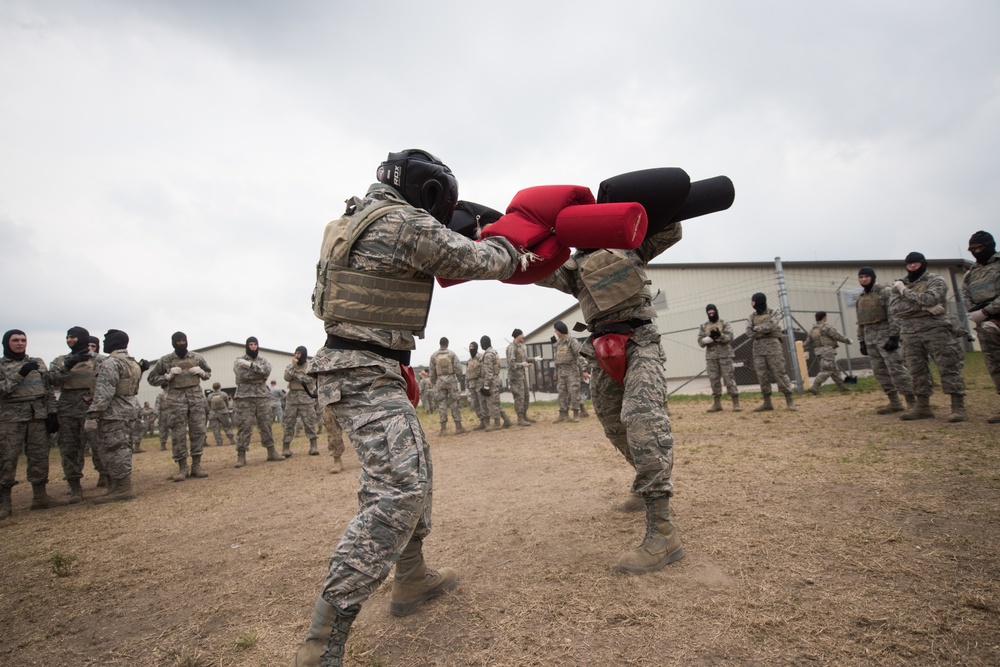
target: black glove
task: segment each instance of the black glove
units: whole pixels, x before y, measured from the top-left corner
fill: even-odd
[[[482,387],[479,389],[479,393],[484,396],[490,396],[492,392],[489,388],[485,387]]]
[[[68,370],[72,369],[76,365],[86,360],[90,356],[86,353],[74,353],[65,357],[64,362],[64,367]]]
[[[557,343],[557,339],[555,335],[552,335],[550,338],[550,342],[553,344]]]
[[[864,356],[868,356],[868,352],[866,344],[864,341],[860,341],[859,345],[860,347],[860,353]]]
[[[899,347],[899,336],[890,336],[883,348],[885,351],[890,352],[897,350]]]
[[[717,339],[721,337],[721,333],[716,329],[714,329],[710,331],[709,336],[713,339]]]
[[[149,369],[150,365],[148,361],[144,359],[140,359],[138,363],[139,366],[141,370],[141,372],[145,373]]]
[[[59,428],[59,422],[57,413],[53,412],[47,414],[45,419],[46,431],[50,435],[58,432]]]
[[[34,361],[30,361],[23,364],[18,373],[23,377],[25,377],[33,371],[39,370],[39,364]]]

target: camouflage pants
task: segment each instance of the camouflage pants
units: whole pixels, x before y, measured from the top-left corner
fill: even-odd
[[[140,417],[128,423],[130,435],[130,440],[133,446],[137,448],[140,445],[146,430],[145,423]]]
[[[897,348],[891,352],[885,350],[884,347],[890,337],[887,328],[875,328],[867,325],[864,331],[864,340],[874,376],[886,394],[896,392],[905,395],[913,395],[913,387],[911,378],[904,359],[902,349]]]
[[[905,333],[902,338],[906,363],[911,375],[915,396],[929,396],[933,394],[933,381],[930,369],[929,359],[934,361],[940,375],[942,390],[947,394],[957,394],[962,395],[966,393],[962,370],[964,366],[964,353],[959,342],[954,336],[949,325],[945,327],[936,327]]]
[[[100,420],[98,430],[100,455],[104,463],[108,477],[119,480],[131,474],[132,470],[132,450],[131,445],[132,431],[131,426],[128,422],[116,420]]]
[[[482,381],[478,378],[473,379],[467,379],[467,387],[469,394],[470,404],[473,412],[479,420],[489,419],[489,411],[485,396],[482,396],[479,391],[482,386]]]
[[[337,420],[331,405],[326,405],[323,409],[324,423],[327,430],[327,439],[328,449],[334,457],[338,458],[342,456],[345,450],[345,445],[343,437],[343,432]]]
[[[762,394],[768,397],[771,393],[771,382],[775,383],[781,392],[787,394],[793,391],[792,385],[786,370],[784,353],[769,353],[763,354],[754,354],[753,359],[755,371],[757,375]]]
[[[87,441],[83,427],[85,420],[85,416],[67,416],[59,415],[58,443],[60,451],[60,458],[65,480],[78,480],[82,478],[86,457]]]
[[[529,392],[527,376],[523,373],[511,373],[508,370],[508,382],[513,398],[514,407],[516,415],[521,415],[525,414],[529,403]]]
[[[460,403],[460,388],[457,378],[453,375],[447,376],[439,376],[434,388],[435,397],[438,403],[441,424],[446,424],[448,420],[448,413],[450,409],[453,421],[457,424],[461,424]]]
[[[664,358],[658,342],[659,336],[649,334],[641,345],[631,342],[626,347],[626,369],[623,388],[595,362],[591,379],[593,409],[604,429],[605,435],[635,469],[632,490],[649,501],[672,496],[673,439],[670,420],[667,414],[667,385],[663,366]]]
[[[237,428],[237,451],[246,452],[249,448],[253,428],[255,423],[259,430],[262,446],[266,448],[272,448],[274,444],[272,432],[273,416],[270,399],[265,397],[235,398],[235,420]]]
[[[733,362],[733,358],[728,356],[716,358],[706,358],[706,370],[710,383],[713,396],[721,396],[724,382],[728,395],[732,397],[739,395],[738,386],[735,381],[735,374]]]
[[[51,439],[46,429],[44,420],[34,419],[29,421],[0,423],[0,487],[13,487],[16,483],[16,470],[19,457],[24,450],[27,460],[27,481],[32,484],[47,483],[49,470],[49,454],[51,446]]]
[[[234,438],[232,426],[232,415],[227,411],[210,411],[208,421],[208,427],[213,433],[216,445],[220,446],[223,445],[222,433],[224,431],[228,439],[232,442]]]
[[[283,444],[289,444],[294,437],[296,420],[301,418],[307,438],[311,441],[315,440],[317,436],[316,428],[317,418],[314,401],[299,403],[288,400],[282,417],[283,439]]]
[[[412,405],[406,395],[405,381],[396,362],[386,362],[322,373],[317,376],[321,403],[331,405],[354,447],[361,465],[358,513],[349,523],[331,558],[328,576],[323,586],[322,598],[341,610],[363,603],[388,576],[391,568],[411,539],[422,540],[431,531],[432,467],[429,446]]]
[[[814,380],[813,387],[818,389],[827,379],[832,378],[837,386],[843,385],[843,379],[837,366],[836,360],[837,356],[837,352],[835,348],[827,347],[820,347],[815,350],[820,360],[820,370]]]
[[[158,421],[159,437],[161,449],[165,447],[167,443],[169,431],[169,426],[166,412],[161,409]]]
[[[270,405],[271,410],[273,419],[273,423],[281,423],[283,418],[284,411],[284,407],[280,401],[276,402],[272,401]]]
[[[185,390],[170,390],[164,400],[166,417],[171,436],[172,456],[175,461],[182,461],[189,456],[202,456],[206,438],[205,426],[206,400],[198,387]],[[190,451],[188,447],[188,436],[190,436]]]
[[[985,364],[987,369],[991,376],[997,392],[1000,393],[1000,329],[992,327],[986,328],[980,325],[977,329],[977,333],[983,354]]]
[[[567,412],[570,410],[579,410],[581,406],[580,395],[580,391],[581,377],[577,365],[556,366],[557,378],[558,404],[560,412]]]
[[[507,416],[501,406],[500,395],[501,391],[498,380],[494,379],[487,385],[491,391],[490,396],[480,396],[486,418],[491,418],[495,420],[507,420]]]

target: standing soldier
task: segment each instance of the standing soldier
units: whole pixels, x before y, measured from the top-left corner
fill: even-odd
[[[457,355],[452,351],[448,349],[449,341],[445,336],[439,340],[440,348],[431,355],[429,365],[431,382],[434,388],[435,397],[438,403],[441,429],[439,435],[447,435],[447,422],[449,409],[455,424],[455,435],[466,433],[462,425],[461,416],[459,373],[461,366]]]
[[[3,356],[0,360],[0,519],[7,519],[12,514],[11,489],[16,483],[16,469],[19,457],[23,450],[27,460],[27,479],[32,485],[33,495],[31,510],[38,510],[67,505],[67,501],[57,500],[47,495],[46,490],[48,479],[51,436],[60,429],[56,400],[48,371],[43,360],[26,356],[27,338],[23,331],[15,329],[5,332],[2,339]]]
[[[270,403],[274,421],[275,423],[279,423],[283,421],[284,404],[287,393],[284,389],[277,386],[277,380],[271,380],[270,385]]]
[[[535,422],[527,417],[527,412],[529,401],[529,388],[527,370],[529,363],[522,330],[515,328],[512,333],[513,341],[508,345],[506,352],[508,379],[508,384],[513,396],[514,406],[519,426],[529,426]]]
[[[157,413],[150,405],[148,401],[145,401],[142,410],[142,416],[145,426],[145,435],[152,436],[154,435],[154,428],[157,417]]]
[[[928,359],[933,359],[939,371],[942,390],[951,396],[951,413],[947,422],[964,422],[967,418],[964,404],[965,384],[962,375],[965,355],[960,343],[953,334],[946,307],[948,289],[946,281],[939,275],[927,273],[927,263],[923,253],[911,252],[905,257],[906,278],[894,282],[892,288],[898,296],[890,304],[890,315],[898,318],[906,363],[911,375],[916,402],[914,407],[901,415],[902,420],[934,418],[930,403],[933,385]]]
[[[100,488],[107,487],[108,483],[108,477],[102,460],[100,456],[100,445],[97,433],[86,433],[85,446],[89,448],[93,467],[99,475],[96,487]],[[101,341],[96,336],[90,335],[88,338],[88,347],[94,366],[94,371],[95,377],[100,365],[106,357],[100,353]]]
[[[569,336],[567,324],[558,320],[554,325],[554,351],[559,407],[559,414],[554,423],[559,423],[568,421],[578,422],[582,410],[583,415],[587,416],[586,410],[581,401],[580,394],[581,374],[588,376],[587,366],[581,355],[581,344],[576,339]],[[571,408],[573,412],[573,418],[567,417]]]
[[[893,414],[915,406],[912,381],[899,344],[900,336],[899,325],[895,318],[890,316],[890,303],[893,298],[893,291],[886,285],[877,284],[875,270],[870,267],[862,267],[858,273],[858,280],[863,290],[857,299],[857,334],[861,354],[869,357],[874,376],[888,397],[889,404],[876,410],[876,414]],[[900,392],[904,396],[907,408],[902,407],[899,396]]]
[[[705,309],[709,320],[700,326],[698,337],[698,344],[705,349],[707,375],[710,381],[713,398],[713,406],[706,411],[710,413],[722,411],[721,397],[723,382],[732,401],[734,412],[740,412],[739,392],[735,377],[733,360],[735,355],[731,344],[734,339],[732,328],[728,321],[720,319],[717,308],[714,304],[708,304]]]
[[[254,423],[258,426],[262,446],[267,450],[267,461],[285,461],[275,450],[272,429],[273,419],[271,407],[271,394],[266,384],[271,371],[271,365],[264,357],[260,357],[258,340],[252,336],[245,341],[245,354],[234,361],[234,369],[237,387],[235,397],[236,408],[235,419],[237,426],[237,462],[234,468],[243,468],[246,464],[246,453],[249,447]]]
[[[93,400],[88,410],[85,428],[88,432],[97,433],[101,454],[109,476],[108,493],[93,500],[97,504],[131,500],[136,496],[131,481],[132,466],[131,425],[138,420],[139,407],[136,398],[143,370],[140,366],[127,352],[129,337],[124,331],[111,329],[104,336],[104,351],[108,356],[98,368]]]
[[[174,351],[160,358],[150,371],[147,381],[150,385],[165,388],[167,397],[163,400],[165,419],[161,415],[161,433],[166,423],[171,432],[172,456],[178,466],[178,473],[172,478],[176,482],[182,482],[188,477],[203,478],[208,476],[202,470],[200,464],[206,440],[206,399],[200,385],[202,380],[209,380],[212,370],[200,354],[188,350],[188,341],[185,333],[178,331],[172,335],[171,340]],[[187,459],[189,451],[188,435],[190,439],[191,468],[189,472]]]
[[[965,276],[961,290],[964,303],[970,321],[976,328],[986,366],[994,383],[997,393],[1000,394],[1000,254],[998,254],[994,238],[989,232],[979,231],[970,237],[968,249],[977,261]],[[1000,423],[1000,409],[997,413],[987,419],[987,423]]]
[[[58,441],[63,472],[69,486],[69,503],[77,503],[83,501],[82,479],[87,447],[87,436],[83,427],[92,393],[95,376],[95,365],[88,345],[90,333],[82,327],[71,327],[67,332],[66,341],[71,353],[58,356],[49,364],[49,376],[54,388],[60,391],[57,407],[59,422]]]
[[[473,412],[480,421],[479,425],[472,430],[485,430],[489,424],[489,411],[486,398],[479,392],[483,385],[482,380],[482,358],[478,356],[479,346],[474,340],[469,345],[470,358],[466,365],[466,387],[469,395],[470,403]]]
[[[485,335],[480,338],[480,344],[483,350],[483,356],[481,364],[481,387],[478,392],[485,400],[485,408],[488,412],[488,416],[493,420],[492,425],[488,425],[485,430],[489,432],[511,427],[511,422],[500,404],[500,396],[501,388],[499,375],[501,366],[498,353],[492,348],[491,339]]]
[[[784,334],[780,319],[780,311],[773,311],[767,308],[766,294],[758,292],[753,295],[751,301],[753,311],[750,315],[746,333],[753,341],[753,357],[755,370],[760,384],[763,400],[762,405],[754,409],[754,413],[773,410],[771,399],[771,383],[774,382],[785,396],[788,410],[796,411],[792,394],[792,384],[786,372],[785,357],[782,343]]]
[[[236,445],[232,428],[233,401],[227,392],[222,391],[221,383],[215,382],[212,386],[213,390],[208,396],[207,400],[209,409],[208,428],[213,432],[216,446],[223,446],[222,433],[224,429],[230,445]]]
[[[427,368],[420,371],[418,379],[421,399],[421,404],[423,405],[425,412],[429,414],[434,412],[435,408],[435,404],[433,392],[433,388]]]
[[[287,458],[292,456],[290,445],[293,438],[296,420],[301,417],[305,431],[310,443],[309,455],[318,455],[316,424],[317,420],[316,409],[316,379],[306,373],[308,359],[307,348],[300,346],[295,351],[292,361],[285,369],[284,378],[289,383],[282,423],[283,431],[283,456]]]
[[[820,371],[814,379],[813,383],[809,390],[814,395],[820,395],[819,388],[828,377],[832,378],[837,387],[843,394],[850,391],[840,374],[836,361],[838,344],[840,342],[849,345],[853,342],[827,323],[827,312],[818,310],[815,315],[816,324],[811,330],[806,342],[812,354],[818,356],[820,360]]]

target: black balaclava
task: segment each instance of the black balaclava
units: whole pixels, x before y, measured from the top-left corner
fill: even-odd
[[[491,348],[491,340],[489,336],[483,335],[480,340],[480,345],[483,350],[487,350]]]
[[[554,324],[554,329],[560,333],[564,334],[568,334],[568,327],[564,322],[560,321],[556,321]]]
[[[996,252],[996,245],[994,237],[990,233],[981,230],[973,234],[969,240],[969,245],[982,245],[985,247],[980,253],[972,253],[978,264],[985,265],[992,257]]]
[[[908,264],[916,262],[920,262],[920,266],[917,270],[912,272],[908,271],[907,276],[911,283],[912,282],[917,280],[927,271],[927,264],[925,256],[918,252],[911,252],[906,257],[903,264]]]
[[[187,357],[187,338],[186,334],[180,331],[176,331],[171,337],[171,342],[176,355],[181,358]],[[183,345],[178,345],[179,340],[185,341]]]
[[[708,318],[711,323],[717,322],[719,318],[718,314],[718,310],[714,304],[708,304],[706,307],[706,313],[713,310],[713,314],[709,314]]]
[[[477,357],[479,347],[477,343],[474,341],[469,343],[469,348],[470,354],[473,359]]]
[[[106,332],[104,338],[103,349],[104,353],[109,354],[115,351],[127,349],[129,338],[126,332],[120,330],[110,329]]]
[[[523,331],[519,328],[515,328],[512,333],[512,338],[516,339],[519,336],[523,335]]]
[[[252,359],[256,359],[259,353],[259,349],[251,351],[249,345],[251,342],[259,344],[259,343],[256,337],[251,336],[246,339],[245,347],[246,355]]]
[[[763,292],[758,292],[753,295],[751,299],[753,303],[753,307],[758,314],[762,314],[766,311],[767,307],[767,301],[766,296]]]
[[[827,315],[826,311],[817,311],[815,314],[815,320],[816,322],[820,322],[825,319]]]
[[[95,336],[91,335],[88,338],[88,345],[92,343],[95,347],[94,353],[97,353],[101,348],[101,343],[100,339]]]
[[[90,336],[89,331],[83,327],[75,326],[67,330],[67,337],[73,336],[77,338],[77,343],[70,348],[72,353],[76,354],[89,352],[88,343]]]
[[[26,353],[14,354],[9,346],[10,339],[14,334],[26,335],[23,331],[15,329],[5,332],[2,339],[3,353],[4,357],[14,360],[21,361],[25,359]]]
[[[870,277],[872,282],[867,286],[862,286],[866,294],[871,291],[875,284],[876,278],[876,273],[872,267],[865,266],[860,268],[858,272],[858,276],[866,275]]]
[[[300,360],[296,363],[300,366],[307,364],[308,357],[307,348],[304,346],[298,346],[295,350],[296,353],[300,353]]]

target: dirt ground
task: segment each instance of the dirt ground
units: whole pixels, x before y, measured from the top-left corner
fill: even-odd
[[[350,636],[346,664],[356,666],[713,665],[1000,665],[1000,426],[984,422],[1000,405],[977,354],[966,368],[970,422],[945,424],[946,396],[934,395],[938,420],[907,422],[873,413],[885,400],[868,379],[849,395],[802,396],[797,412],[752,413],[758,397],[744,395],[745,411],[706,415],[707,397],[670,401],[676,442],[673,513],[688,556],[658,573],[634,577],[613,571],[619,556],[642,540],[644,516],[617,510],[631,484],[631,470],[605,439],[594,416],[575,424],[553,424],[554,406],[532,407],[535,427],[439,438],[435,417],[421,414],[432,442],[435,472],[434,530],[424,547],[430,564],[459,570],[460,588],[403,620],[388,615],[389,584],[367,602]],[[236,471],[234,447],[209,447],[204,458],[207,480],[167,481],[174,464],[153,438],[134,459],[138,500],[105,506],[85,504],[31,513],[29,484],[14,487],[14,515],[0,525],[0,665],[186,666],[285,666],[305,632],[329,555],[356,506],[357,460],[349,450],[345,474],[330,475],[330,456],[309,457],[302,436],[286,463],[264,463],[264,450],[254,445],[248,467]],[[53,452],[51,491],[65,493]],[[83,483],[87,497],[98,495],[90,469]]]

